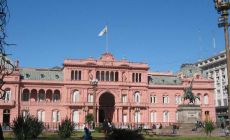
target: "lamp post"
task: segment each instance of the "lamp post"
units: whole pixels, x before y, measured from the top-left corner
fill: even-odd
[[[228,11],[230,8],[230,0],[214,0],[215,6],[215,8],[220,16],[218,22],[218,27],[224,27],[225,41],[226,60],[227,62],[227,71],[228,83],[227,87],[228,99],[228,119],[230,119],[230,93],[229,95],[230,89],[230,64],[229,47],[229,36],[228,29],[229,25],[228,20],[228,15],[229,15]]]
[[[94,79],[90,80],[90,82],[91,86],[92,84],[93,90],[93,124],[94,124],[93,128],[95,128],[95,124],[97,120],[96,107],[96,93],[98,82],[98,80],[97,79]]]

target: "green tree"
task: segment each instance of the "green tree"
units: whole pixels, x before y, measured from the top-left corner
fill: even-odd
[[[215,123],[211,120],[205,120],[204,125],[205,125],[204,128],[206,135],[209,136],[207,135],[211,136],[212,131],[215,129],[214,124]]]
[[[72,123],[70,119],[66,118],[65,120],[62,120],[61,124],[59,126],[58,135],[62,138],[68,138],[72,135],[74,128],[75,125]]]
[[[44,128],[44,126],[42,122],[39,122],[37,118],[32,116],[28,115],[24,117],[20,115],[14,119],[13,122],[12,129],[15,136],[17,140],[25,140],[33,138],[33,139],[38,137],[42,132]]]

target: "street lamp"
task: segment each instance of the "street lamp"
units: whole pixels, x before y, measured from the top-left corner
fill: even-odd
[[[96,93],[98,82],[98,80],[96,79],[92,79],[91,81],[90,79],[90,84],[91,84],[93,88],[93,93],[94,91],[93,96],[93,121],[94,119],[93,123],[94,121],[94,126],[93,126],[95,129],[95,124],[97,119],[96,108]]]
[[[229,15],[228,11],[230,8],[230,0],[214,0],[215,5],[215,9],[217,10],[220,15],[218,22],[218,27],[224,27],[225,41],[226,60],[227,62],[227,71],[228,83],[227,87],[228,97],[228,119],[230,119],[230,93],[229,95],[230,89],[230,64],[229,47],[229,40],[228,29],[229,25],[228,20],[228,15]]]

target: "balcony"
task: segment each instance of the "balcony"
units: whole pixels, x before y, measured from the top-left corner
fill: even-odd
[[[39,101],[21,101],[21,105],[30,106],[47,106],[56,105],[54,106],[58,105],[62,105],[63,104],[59,101],[52,102],[42,101],[37,102]]]
[[[116,106],[129,107],[130,105],[130,103],[128,102],[118,102],[118,104],[117,102],[115,106]]]
[[[76,102],[70,101],[72,102],[68,102],[64,103],[64,105],[69,106],[84,106],[84,103],[82,102]]]
[[[4,101],[6,100],[0,100],[0,106],[15,106],[15,104],[16,104],[14,100],[6,101],[8,100]]]
[[[132,101],[131,106],[136,107],[146,107],[148,105],[146,103],[134,102],[133,103]]]

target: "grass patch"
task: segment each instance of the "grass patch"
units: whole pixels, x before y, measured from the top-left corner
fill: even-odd
[[[204,137],[192,136],[171,136],[173,137],[167,136],[145,136],[145,140],[230,140],[230,137],[210,137],[202,136]],[[62,138],[59,137],[57,132],[48,132],[44,133],[44,132],[36,139],[39,140],[63,140]],[[66,140],[80,140],[80,136],[81,137],[83,136],[83,132],[74,132],[70,139],[69,138],[63,139]],[[104,138],[104,134],[102,133],[92,132],[92,135],[94,139],[99,140],[105,140]],[[15,140],[14,136],[12,132],[4,132],[4,134],[5,140]]]

